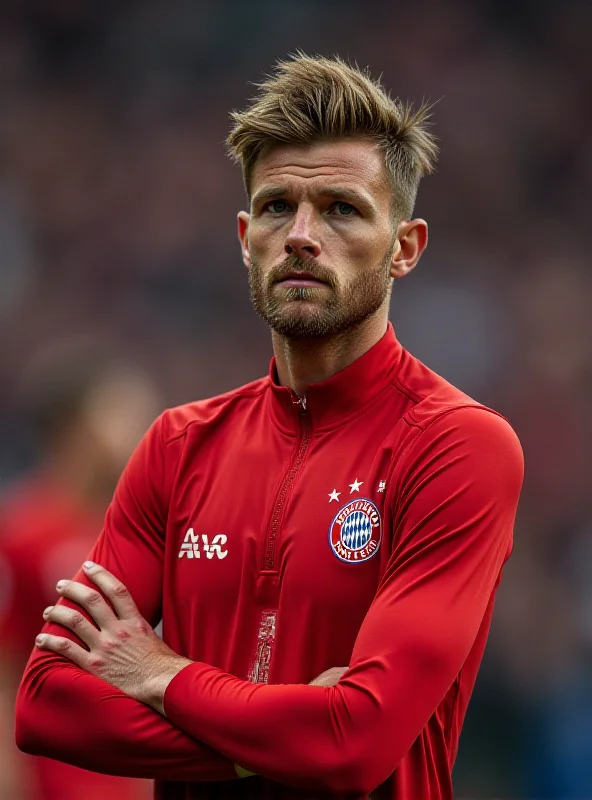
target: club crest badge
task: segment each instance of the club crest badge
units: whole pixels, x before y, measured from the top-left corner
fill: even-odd
[[[379,510],[373,501],[363,498],[359,498],[351,501],[340,510],[334,518],[329,529],[329,542],[332,550],[336,557],[342,561],[350,563],[361,563],[369,560],[378,552],[381,540],[381,523]]]

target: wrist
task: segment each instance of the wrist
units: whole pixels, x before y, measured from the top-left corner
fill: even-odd
[[[168,658],[155,667],[151,672],[150,676],[145,679],[142,690],[142,701],[156,710],[162,715],[166,716],[164,710],[164,696],[167,688],[175,676],[187,666],[193,663],[191,660],[178,656]]]

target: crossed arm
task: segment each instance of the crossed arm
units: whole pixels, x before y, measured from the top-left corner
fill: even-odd
[[[65,637],[47,633],[40,634],[36,639],[37,647],[63,655],[87,673],[118,689],[129,697],[149,706],[164,716],[163,699],[168,684],[180,671],[194,662],[175,653],[158,637],[150,625],[141,615],[127,588],[109,572],[93,562],[85,562],[83,567],[87,575],[100,591],[75,581],[60,581],[56,587],[59,594],[87,612],[87,616],[78,609],[59,604],[48,607],[43,614],[44,621],[56,623],[69,630],[83,642],[86,648]],[[347,668],[330,668],[313,680],[310,685],[319,686],[334,686]],[[238,767],[238,775],[249,772]]]
[[[71,639],[53,634],[40,633],[35,642],[39,648],[63,654],[84,671],[119,689],[129,697],[144,703],[164,716],[163,699],[168,684],[183,668],[194,663],[170,649],[141,615],[127,588],[111,573],[92,562],[85,562],[82,568],[100,592],[75,581],[62,580],[56,586],[58,593],[86,611],[92,622],[81,611],[59,604],[46,608],[43,615],[45,621],[59,624],[73,633],[87,646],[82,647]],[[347,667],[328,669],[308,684],[322,687],[335,685]]]
[[[141,716],[150,715],[154,734],[148,739],[138,730],[139,735],[130,749],[129,730],[121,718],[118,722],[127,742],[121,771],[110,761],[109,772],[155,778],[217,781],[245,777],[253,773],[238,766],[160,718],[162,725],[155,725],[155,715],[150,713],[148,706],[164,716],[163,697],[169,682],[182,669],[193,662],[175,653],[166,645],[140,613],[126,586],[108,571],[92,562],[85,562],[83,570],[97,590],[72,579],[60,581],[56,588],[60,596],[72,604],[58,603],[45,609],[43,620],[59,625],[74,634],[86,647],[67,637],[43,632],[35,639],[38,648],[66,658],[90,678],[98,679],[106,690],[112,686],[121,693],[119,700],[129,698],[129,710]],[[330,668],[313,680],[310,685],[334,686],[347,668]],[[99,771],[105,771],[104,754],[100,753],[98,762],[94,761],[94,747],[86,750],[91,760],[83,766]],[[115,728],[110,725],[107,732],[109,749],[116,752]],[[137,769],[129,756],[136,744],[139,758]],[[64,741],[59,744],[59,756],[64,750]],[[72,730],[73,735],[78,739],[78,730]],[[43,755],[52,755],[44,748]],[[74,753],[79,747],[78,742],[73,748]],[[155,762],[150,769],[149,758]]]

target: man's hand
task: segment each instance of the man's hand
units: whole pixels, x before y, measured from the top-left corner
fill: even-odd
[[[60,581],[57,586],[59,594],[85,609],[96,624],[97,628],[79,611],[71,609],[62,604],[48,607],[43,614],[44,619],[61,625],[71,630],[88,647],[88,651],[69,639],[49,634],[40,634],[36,640],[37,646],[65,656],[85,671],[116,687],[129,696],[151,706],[163,714],[162,702],[166,688],[175,675],[192,662],[172,651],[155,633],[151,626],[140,614],[127,588],[109,572],[92,562],[85,562],[84,569],[87,576],[100,589],[111,604],[115,613],[99,592],[75,581]]]

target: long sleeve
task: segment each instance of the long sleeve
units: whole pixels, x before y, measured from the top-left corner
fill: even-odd
[[[511,549],[513,525],[523,476],[522,452],[513,431],[503,419],[487,410],[470,407],[447,412],[417,431],[393,477],[395,518],[392,556],[356,640],[348,670],[334,688],[299,685],[260,685],[248,683],[199,662],[188,666],[175,677],[165,692],[164,705],[168,719],[249,770],[286,784],[356,796],[366,794],[384,781],[396,768],[455,681],[473,645]]]
[[[232,763],[179,729],[152,709],[76,667],[65,657],[35,649],[30,658],[18,692],[16,710],[16,738],[19,748],[31,754],[46,756],[88,769],[115,775],[176,780],[207,781],[228,780],[236,777]],[[160,619],[163,579],[164,534],[173,467],[165,457],[162,428],[165,420],[164,415],[153,425],[136,450],[119,482],[113,501],[107,513],[104,528],[89,557],[115,574],[128,587],[142,615],[154,625]],[[46,624],[43,631],[76,639],[75,635],[58,625]],[[89,584],[81,570],[74,579]]]

